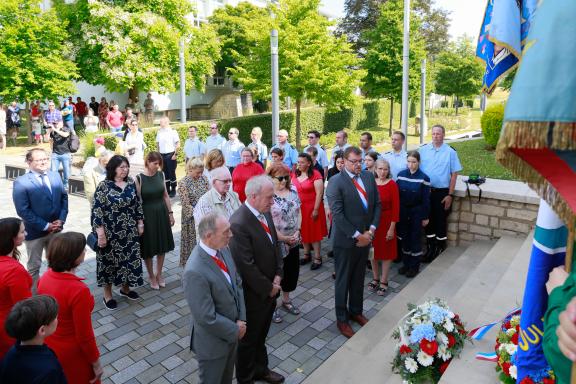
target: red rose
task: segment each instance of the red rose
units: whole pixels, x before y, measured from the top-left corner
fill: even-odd
[[[412,351],[412,350],[409,346],[405,345],[401,345],[399,350],[400,352],[400,354],[404,354],[411,353]]]
[[[440,374],[443,374],[448,367],[450,363],[451,360],[449,360],[444,362],[439,366],[439,370]]]
[[[449,334],[447,335],[448,339],[448,348],[450,348],[455,345],[456,341],[455,337],[451,334]]]
[[[555,384],[555,380],[549,377],[548,378],[544,378],[542,382],[542,384]]]
[[[512,336],[511,341],[514,345],[518,345],[518,332],[517,332]]]
[[[427,354],[431,356],[433,356],[437,353],[438,349],[438,345],[436,341],[429,341],[425,339],[422,339],[420,343],[420,349]]]
[[[535,383],[531,378],[527,376],[528,377],[526,377],[522,380],[521,380],[520,384],[535,384]],[[546,380],[545,378],[544,380]]]
[[[453,319],[454,321],[458,321],[460,319],[458,314],[455,314]]]
[[[502,365],[502,370],[503,370],[505,374],[509,376],[510,374],[509,375],[509,370],[511,366],[512,365],[508,362],[504,362]]]
[[[506,322],[504,325],[505,329],[507,329],[511,328],[511,326],[510,321]]]

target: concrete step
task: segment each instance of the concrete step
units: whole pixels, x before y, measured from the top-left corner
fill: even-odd
[[[473,328],[499,320],[511,309],[521,306],[532,246],[533,234],[532,232],[524,241],[492,294],[475,319],[468,322],[468,328]],[[495,364],[490,362],[478,360],[474,356],[479,352],[492,352],[499,327],[495,325],[483,339],[472,344],[466,344],[460,358],[453,361],[441,379],[441,383],[450,384],[458,384],[464,382],[472,382],[480,384],[498,383],[497,376],[494,370]]]
[[[380,311],[374,318],[306,379],[305,383],[333,382],[344,383],[354,383],[359,381],[365,383],[382,383],[392,375],[390,364],[394,351],[394,342],[391,338],[392,331],[399,321],[406,313],[408,303],[418,304],[430,297],[445,297],[455,293],[457,289],[465,283],[467,278],[466,272],[475,268],[492,247],[493,242],[477,242],[467,249],[459,248],[450,248],[416,277],[384,307]]]

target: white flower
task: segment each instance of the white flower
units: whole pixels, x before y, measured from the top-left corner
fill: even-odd
[[[448,343],[448,339],[446,335],[444,333],[440,332],[437,334],[437,338],[441,345],[442,344],[447,345]]]
[[[446,330],[446,331],[451,332],[454,330],[454,326],[452,321],[450,319],[446,319],[443,325]]]
[[[512,336],[516,333],[516,329],[515,328],[511,328],[506,331],[507,336],[511,337]]]
[[[404,364],[406,368],[409,372],[414,373],[418,370],[418,366],[415,360],[411,358],[407,358],[404,363]]]
[[[455,317],[455,314],[453,312],[449,311],[448,314],[449,318],[451,319]]]
[[[515,354],[517,350],[517,346],[511,343],[507,343],[505,344],[506,352],[511,356]]]
[[[427,354],[423,351],[419,351],[417,355],[417,360],[421,365],[425,367],[430,366],[433,362],[433,357]]]
[[[438,349],[438,356],[444,361],[448,361],[452,356],[448,349],[447,345],[440,345]]]
[[[511,365],[509,369],[509,373],[511,377],[511,378],[516,379],[517,377],[517,367],[515,365]]]

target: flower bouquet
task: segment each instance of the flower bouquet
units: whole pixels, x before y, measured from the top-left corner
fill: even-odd
[[[434,299],[417,306],[408,305],[410,312],[401,320],[401,324],[393,334],[393,338],[398,340],[397,349],[392,365],[393,372],[400,374],[407,383],[421,383],[430,382],[437,383],[453,357],[458,357],[463,349],[464,343],[469,338],[459,316],[450,311],[446,303],[439,299]]]
[[[502,321],[501,328],[498,334],[495,346],[495,350],[497,358],[497,362],[496,371],[498,372],[500,382],[504,384],[516,384],[517,380],[517,365],[516,367],[518,341],[520,329],[520,313],[516,313],[508,316]],[[524,377],[519,384],[555,384],[555,377],[553,371],[549,368],[535,374]]]

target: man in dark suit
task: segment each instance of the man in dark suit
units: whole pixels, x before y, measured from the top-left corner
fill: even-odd
[[[35,292],[42,261],[42,252],[46,249],[53,234],[61,231],[66,220],[68,212],[68,196],[59,174],[55,172],[48,171],[50,160],[46,151],[40,148],[33,148],[26,155],[26,160],[29,166],[29,171],[15,180],[13,186],[13,200],[17,213],[24,223],[26,232],[25,244],[27,251],[27,256],[22,262],[27,264],[27,269],[33,279],[33,291]]]
[[[202,218],[198,226],[199,243],[195,247],[186,264],[182,278],[184,293],[192,315],[191,349],[195,352],[199,365],[199,373],[200,383],[215,384],[231,384],[232,380],[238,342],[246,334],[246,315],[242,283],[231,256],[228,244],[232,235],[229,222],[224,216],[218,213],[210,213]]]
[[[365,271],[371,242],[380,219],[381,209],[379,195],[373,174],[362,170],[362,151],[356,147],[348,147],[344,152],[344,169],[338,174],[331,178],[326,193],[333,219],[331,234],[334,255],[336,276],[335,287],[335,306],[338,330],[349,339],[355,334],[349,323],[349,318],[362,326],[366,324],[368,320],[363,314],[363,290]]]
[[[230,242],[230,248],[237,267],[242,277],[247,315],[247,332],[244,338],[239,342],[236,375],[239,384],[252,383],[256,380],[261,380],[271,383],[280,383],[284,382],[284,377],[268,368],[268,356],[265,343],[276,304],[276,299],[279,293],[283,264],[277,236],[273,221],[269,212],[273,202],[274,190],[272,180],[268,176],[262,175],[251,178],[245,186],[246,201],[230,218],[231,228],[234,235]]]

